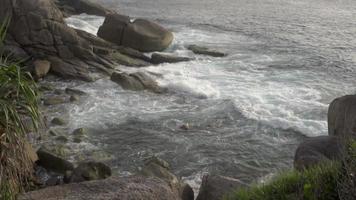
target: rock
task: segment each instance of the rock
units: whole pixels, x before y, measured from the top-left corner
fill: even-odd
[[[348,137],[351,137],[356,138],[356,95],[347,95],[333,100],[329,107],[328,114],[328,131],[330,136],[337,136],[339,137],[348,139]]]
[[[150,64],[142,60],[130,57],[126,55],[122,54],[118,52],[113,52],[115,53],[110,54],[110,59],[119,64],[126,65],[124,66],[138,67],[142,67],[147,66]]]
[[[57,5],[66,16],[77,15],[84,13],[91,15],[104,16],[108,13],[114,12],[103,7],[99,4],[86,0],[57,0],[55,1]]]
[[[228,195],[236,190],[237,188],[246,186],[246,185],[237,179],[232,178],[223,176],[215,175],[205,175],[202,180],[202,183],[196,200],[221,200],[226,195]]]
[[[56,89],[52,92],[57,95],[61,95],[64,94],[64,91],[60,89]]]
[[[86,135],[87,134],[87,130],[84,128],[77,128],[79,129],[75,129],[72,133],[73,136],[80,136],[81,137]]]
[[[167,48],[171,43],[173,39],[173,34],[161,26],[157,24],[147,20],[143,19],[136,19],[132,23],[130,17],[117,14],[108,14],[105,19],[104,24],[100,27],[98,32],[98,36],[110,42],[112,42],[118,45],[123,46],[129,47],[143,52],[161,51]]]
[[[80,182],[87,181],[104,179],[110,177],[112,173],[110,167],[109,167],[104,164],[100,162],[88,162],[84,163],[80,163],[77,168],[75,168],[72,175],[70,179],[70,182]]]
[[[151,57],[151,61],[153,64],[170,63],[175,63],[189,61],[191,60],[191,58],[185,57],[181,57],[169,55],[157,53],[153,53]]]
[[[55,6],[54,1],[42,0],[5,0],[0,2],[0,21],[4,21],[11,15],[11,21],[8,27],[3,49],[10,49],[12,53],[15,52],[16,59],[23,59],[24,56],[37,59],[46,60],[51,63],[50,72],[54,73],[65,78],[87,80],[91,80],[89,74],[89,67],[87,63],[97,63],[97,65],[91,65],[93,71],[97,70],[101,70],[109,65],[103,63],[99,57],[93,53],[91,44],[84,38],[80,37],[74,29],[67,26],[63,18],[63,13]],[[42,75],[48,69],[45,66],[39,75]]]
[[[80,137],[74,137],[73,140],[74,143],[81,143],[82,142],[82,138]]]
[[[65,90],[66,94],[72,95],[76,95],[81,96],[87,95],[87,93],[83,91],[76,89],[70,88],[66,88]]]
[[[228,55],[225,53],[220,52],[213,50],[208,49],[210,48],[204,47],[203,47],[195,45],[191,45],[187,47],[189,48],[188,49],[192,51],[196,54],[200,54],[205,55],[216,57],[223,57]]]
[[[47,84],[42,84],[39,86],[39,90],[42,91],[53,91],[54,90],[54,86],[50,84],[46,83]]]
[[[341,159],[341,144],[338,139],[334,136],[320,136],[316,137],[312,137],[307,139],[299,145],[296,151],[294,159],[294,167],[298,170],[302,170],[316,165],[329,160],[336,160]]]
[[[78,99],[80,98],[76,95],[71,95],[70,98],[71,103],[72,102],[80,100]]]
[[[151,163],[154,163],[159,165],[167,169],[170,169],[170,164],[166,161],[156,156],[153,156],[149,158],[145,161],[145,165],[147,165]]]
[[[46,150],[44,148],[40,148],[37,152],[39,159],[37,163],[41,166],[48,170],[64,174],[65,172],[69,170],[72,171],[74,168],[73,164],[57,156],[50,153]]]
[[[163,89],[159,87],[156,81],[154,80],[148,75],[146,73],[140,72],[133,73],[129,74],[122,72],[114,72],[111,77],[111,80],[116,83],[120,85],[123,89],[139,91],[142,90],[149,90],[153,92],[159,93],[163,93]]]
[[[182,183],[180,189],[180,193],[179,197],[180,196],[182,200],[194,200],[194,192],[190,185],[185,183]]]
[[[57,117],[56,117],[52,119],[51,124],[61,126],[68,124],[67,123],[64,119]]]
[[[44,101],[44,105],[48,106],[52,105],[56,105],[65,103],[66,102],[65,98],[58,96],[51,96],[47,98]]]
[[[67,143],[68,142],[68,138],[64,136],[60,136],[56,137],[56,140],[62,143]]]
[[[34,66],[34,74],[35,78],[39,79],[44,77],[49,72],[50,68],[51,65],[49,61],[45,60],[35,60],[33,64]]]
[[[146,178],[133,176],[131,177],[112,177],[107,179],[87,182],[75,183],[45,188],[43,189],[23,194],[17,199],[22,200],[40,200],[44,199],[49,200],[115,200],[113,199],[122,200],[134,200],[138,199],[147,200],[179,200],[180,198],[174,193],[166,182],[156,178]]]

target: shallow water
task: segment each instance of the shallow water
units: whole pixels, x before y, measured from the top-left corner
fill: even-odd
[[[111,156],[105,161],[122,174],[132,173],[141,165],[144,159],[154,154],[159,156],[171,163],[174,171],[197,188],[202,174],[209,172],[236,177],[247,183],[254,181],[261,181],[278,171],[291,167],[296,146],[305,136],[327,135],[327,125],[326,121],[328,104],[336,97],[355,92],[356,36],[356,2],[345,0],[334,1],[322,0],[311,1],[273,0],[262,1],[254,0],[220,1],[212,0],[199,1],[195,0],[106,0],[101,1],[116,8],[122,13],[135,17],[143,17],[155,20],[174,32],[175,40],[166,53],[195,57],[193,61],[175,64],[165,64],[138,69],[164,74],[158,81],[160,85],[168,88],[169,94],[158,95],[147,92],[135,92],[122,90],[119,86],[106,79],[84,84],[68,83],[88,92],[90,97],[80,103],[67,106],[70,120],[69,128],[88,127],[91,133],[87,143],[72,147],[80,152],[102,150]],[[83,15],[67,18],[68,24],[95,34],[104,18]],[[185,48],[190,44],[199,44],[230,53],[226,58],[214,58],[194,55]],[[178,128],[184,124],[189,124],[189,130],[185,131]],[[136,69],[119,67],[131,71]]]

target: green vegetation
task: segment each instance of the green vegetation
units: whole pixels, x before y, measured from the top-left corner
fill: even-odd
[[[355,183],[356,183],[355,177],[356,167],[356,141],[350,143],[347,153],[346,153],[342,162],[325,162],[318,166],[299,172],[294,170],[289,172],[282,173],[266,184],[253,186],[249,188],[238,189],[236,192],[225,198],[227,200],[339,200],[337,199],[348,200],[355,199],[356,191]]]
[[[34,128],[37,130],[39,118],[39,113],[37,103],[37,89],[34,81],[29,73],[23,73],[20,68],[21,63],[11,61],[11,59],[0,52],[0,162],[0,199],[9,200],[15,199],[15,195],[25,187],[29,178],[32,174],[33,166],[25,147],[27,130],[24,120],[27,118],[32,122]],[[10,20],[8,20],[0,26],[0,49],[1,49],[5,36],[7,27]]]

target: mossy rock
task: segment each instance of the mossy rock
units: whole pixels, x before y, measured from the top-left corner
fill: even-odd
[[[80,163],[77,168],[74,169],[73,174],[70,180],[70,182],[80,182],[84,181],[97,180],[104,179],[110,177],[112,173],[110,167],[100,162],[86,162],[84,163]]]
[[[68,122],[63,119],[59,117],[56,117],[52,119],[51,124],[61,126],[68,124],[66,123]]]

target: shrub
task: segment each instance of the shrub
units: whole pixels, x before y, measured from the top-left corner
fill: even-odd
[[[22,72],[19,65],[22,63],[13,62],[6,56],[1,53],[0,56],[0,199],[4,199],[8,200],[15,199],[15,195],[24,188],[28,179],[32,174],[33,166],[28,154],[25,149],[26,135],[27,132],[23,120],[26,117],[30,117],[35,129],[37,129],[37,123],[39,120],[39,114],[37,104],[37,88],[30,74]],[[6,20],[6,23],[0,26],[0,50],[6,33],[6,28],[10,20]]]

